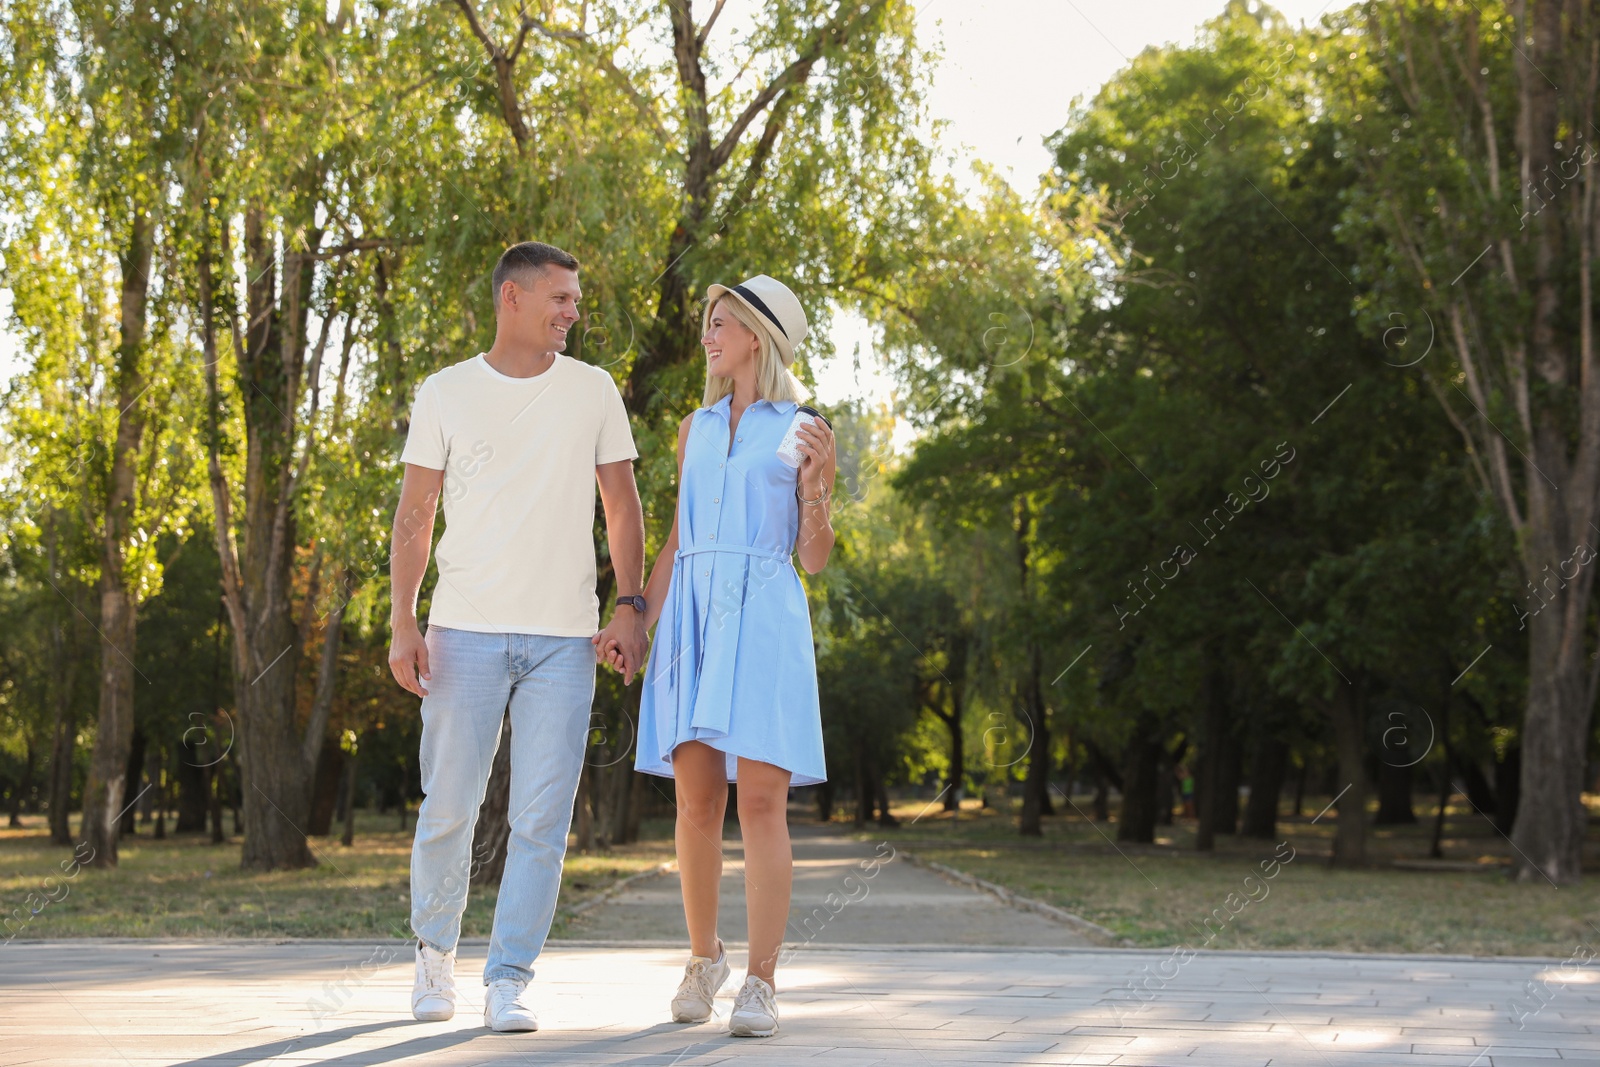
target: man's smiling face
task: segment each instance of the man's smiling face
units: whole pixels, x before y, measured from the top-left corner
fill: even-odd
[[[565,350],[570,330],[580,317],[578,306],[582,295],[577,270],[551,265],[531,274],[529,287],[516,282],[515,307],[513,312],[517,317],[519,338],[539,351],[560,352]]]

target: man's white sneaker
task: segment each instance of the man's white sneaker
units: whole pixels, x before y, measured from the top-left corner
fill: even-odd
[[[514,980],[502,978],[489,982],[486,992],[484,1018],[486,1027],[498,1032],[536,1031],[539,1027],[536,1015],[523,999],[525,987]]]
[[[764,1037],[773,1035],[778,1029],[778,1015],[774,990],[768,983],[756,976],[750,975],[737,995],[730,1019],[730,1032],[732,1036],[747,1037]]]
[[[730,970],[725,950],[719,941],[720,955],[715,961],[708,957],[691,955],[685,970],[684,976],[672,1001],[672,1018],[677,1023],[704,1023],[712,1014],[714,997],[728,977]]]
[[[453,971],[455,962],[454,952],[441,952],[419,942],[416,949],[414,985],[412,999],[413,1016],[420,1021],[445,1021],[451,1019],[455,1012],[456,990]]]

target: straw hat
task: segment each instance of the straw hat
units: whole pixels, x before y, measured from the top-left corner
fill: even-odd
[[[712,304],[725,295],[738,300],[771,328],[781,362],[788,368],[795,358],[795,348],[808,334],[808,323],[799,300],[787,286],[770,276],[759,274],[731,287],[718,284],[710,285],[707,297]]]

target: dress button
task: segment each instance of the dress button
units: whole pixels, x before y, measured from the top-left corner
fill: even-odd
[[[719,463],[719,469],[723,469],[724,465],[723,463]]]
[[[743,441],[742,435],[741,435],[736,438],[736,441],[741,442]]]
[[[716,535],[712,534],[708,536],[710,540],[714,540]]]
[[[720,498],[714,498],[713,503],[720,503]]]
[[[703,571],[703,576],[709,577],[709,571],[705,571],[704,573]]]

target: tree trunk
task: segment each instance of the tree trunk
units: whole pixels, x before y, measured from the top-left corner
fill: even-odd
[[[222,822],[224,763],[231,749],[232,740],[230,727],[230,746],[213,754],[210,748],[205,749],[207,755],[203,765],[206,801],[210,822],[210,837],[212,844],[223,844],[227,838]],[[224,714],[221,704],[222,637],[226,622],[226,609],[225,598],[218,598],[218,615],[214,631],[212,672],[210,701],[213,725]],[[197,742],[196,747],[209,742],[209,732],[202,742]],[[191,736],[186,730],[185,737]],[[196,729],[204,729],[197,725]]]
[[[890,827],[899,827],[900,821],[892,813],[886,787],[884,775],[876,770],[876,763],[874,763],[875,775],[875,794],[877,799],[878,817],[879,826]]]
[[[633,800],[635,772],[626,757],[627,753],[624,749],[613,754],[617,761],[608,768],[608,782],[611,799],[611,810],[606,829],[607,842],[614,845],[624,843]],[[624,742],[619,738],[617,745],[619,749]]]
[[[1236,732],[1230,726],[1224,730],[1221,740],[1217,802],[1214,815],[1214,832],[1232,836],[1237,833],[1240,807],[1239,797],[1242,769],[1242,746]]]
[[[345,753],[336,789],[336,797],[332,819],[334,823],[343,824],[347,816],[347,799],[349,792],[348,784],[352,778],[351,770],[354,762],[349,753]]]
[[[1457,763],[1457,770],[1461,773],[1466,797],[1470,805],[1486,818],[1492,820],[1499,806],[1498,788],[1488,780],[1482,769],[1475,761],[1464,760]],[[1500,764],[1495,764],[1496,778],[1501,779]],[[1509,776],[1504,784],[1509,784]]]
[[[143,772],[146,744],[146,739],[142,730],[136,728],[132,736],[124,777],[130,796],[121,814],[118,829],[118,836],[137,833],[137,802],[146,794],[140,789]]]
[[[951,686],[953,708],[951,714],[940,716],[950,735],[950,764],[944,792],[943,811],[958,811],[965,779],[964,756],[964,740],[959,690]]]
[[[331,832],[335,810],[341,790],[344,774],[345,755],[338,746],[325,743],[319,757],[314,778],[312,801],[308,824],[308,835],[313,836],[326,836]]]
[[[1250,793],[1242,830],[1244,836],[1266,840],[1275,839],[1279,800],[1286,776],[1289,753],[1289,746],[1275,734],[1263,733],[1258,738],[1251,764]]]
[[[146,776],[151,788],[145,798],[154,811],[153,839],[164,839],[166,835],[165,824],[165,816],[168,805],[168,783],[165,767],[167,756],[163,745],[157,744],[147,745],[146,764]]]
[[[1379,807],[1374,820],[1374,826],[1391,825],[1409,825],[1417,822],[1412,803],[1413,773],[1410,765],[1395,765],[1380,759],[1377,767]]]
[[[101,619],[102,644],[99,712],[89,774],[84,788],[83,811],[80,834],[93,853],[89,865],[112,868],[118,861],[117,843],[129,792],[127,775],[133,731],[133,679],[131,666],[122,660],[132,648],[135,634],[134,611],[131,595],[116,582],[101,581]]]
[[[36,759],[36,751],[31,738],[27,744],[24,774],[11,795],[8,816],[8,824],[10,828],[20,828],[22,824],[20,816],[23,798],[32,791]]]
[[[868,759],[864,744],[857,747],[855,765],[856,791],[856,811],[854,824],[858,829],[871,820],[874,797],[868,767]]]
[[[76,733],[76,704],[73,684],[76,676],[76,655],[72,654],[71,661],[56,676],[52,694],[53,720],[48,793],[50,835],[53,844],[70,845],[73,841],[70,822],[70,811],[74,768]],[[60,628],[58,624],[53,627],[52,646],[59,636]]]
[[[1522,747],[1514,742],[1508,745],[1503,759],[1497,759],[1494,769],[1494,822],[1500,832],[1509,834],[1514,826],[1520,799],[1522,756]]]
[[[1218,823],[1218,806],[1223,774],[1222,738],[1227,729],[1227,709],[1224,678],[1214,662],[1206,671],[1203,687],[1202,735],[1195,778],[1197,825],[1195,846],[1198,851],[1213,851],[1215,834]],[[1214,649],[1208,649],[1208,659],[1215,659]]]
[[[816,786],[814,795],[818,808],[818,821],[825,824],[831,821],[835,798],[833,785],[831,781],[826,781]]]
[[[1155,718],[1147,713],[1139,715],[1127,746],[1123,777],[1122,803],[1118,823],[1117,840],[1152,844],[1155,836],[1159,762],[1164,747]]]
[[[206,780],[206,791],[210,824],[210,839],[212,844],[221,844],[226,842],[226,835],[222,822],[222,774],[220,764],[209,764],[204,769]]]
[[[135,676],[136,594],[126,567],[126,546],[135,534],[138,461],[144,437],[145,414],[139,402],[145,390],[146,309],[156,227],[154,212],[140,207],[139,198],[129,220],[128,244],[121,258],[120,338],[116,358],[118,416],[100,535],[100,604],[101,661],[98,724],[89,778],[85,788],[82,836],[92,850],[91,866],[109,867],[117,865],[118,822],[127,800],[126,770],[134,725],[133,690]]]
[[[1156,815],[1157,825],[1171,827],[1173,823],[1174,792],[1176,784],[1176,772],[1179,761],[1177,754],[1187,747],[1187,741],[1180,741],[1175,748],[1163,745],[1157,769],[1158,793],[1156,800]]]
[[[176,802],[176,823],[174,829],[176,833],[203,832],[206,827],[208,800],[205,772],[202,765],[208,757],[201,754],[208,750],[195,739],[199,729],[191,725],[179,738],[177,748],[178,759],[174,777],[177,791]]]
[[[1444,759],[1440,774],[1439,801],[1433,828],[1429,854],[1432,859],[1443,859],[1442,844],[1448,803],[1452,793],[1452,766],[1453,762],[1449,748],[1446,746]]]
[[[575,796],[571,822],[577,851],[585,853],[593,850],[595,843],[594,795],[596,791],[594,780],[597,769],[585,761],[581,768],[579,781]]]
[[[311,778],[312,798],[308,832],[315,837],[330,834],[346,756],[337,743],[328,745],[328,727],[337,690],[338,665],[345,611],[354,592],[355,572],[341,564],[335,564],[329,587],[330,594],[337,598],[335,609],[326,612],[320,663],[302,750],[302,760],[314,769]],[[315,607],[313,595],[308,595],[302,618],[302,627],[295,646],[301,646]],[[312,731],[316,732],[315,744],[310,744]],[[313,567],[313,585],[317,575]]]
[[[65,628],[58,614],[51,615],[50,640],[51,657],[50,694],[52,717],[52,735],[47,792],[48,820],[52,844],[69,845],[73,843],[70,815],[76,744],[76,684],[80,659],[77,635],[77,605],[66,592],[62,594],[74,610]],[[52,583],[56,583],[60,576],[57,560],[57,537],[58,509],[51,508],[46,511],[45,530],[46,563]]]
[[[249,870],[297,869],[315,865],[306,837],[309,826],[311,777],[301,760],[301,748],[293,728],[295,657],[292,626],[262,627],[253,636],[250,660],[237,663],[236,704],[239,710],[239,762],[245,839],[242,852],[242,868]],[[271,639],[274,633],[280,643],[269,653]]]
[[[498,886],[503,872],[510,832],[509,807],[511,757],[510,719],[508,713],[502,721],[498,745],[483,803],[478,812],[471,855],[476,865],[470,880],[472,886]]]
[[[242,790],[240,784],[241,774],[237,757],[231,761],[231,773],[223,777],[222,781],[227,792],[227,800],[231,811],[232,831],[233,835],[241,835],[245,832],[241,809],[241,798]]]
[[[358,740],[355,750],[347,756],[344,787],[342,799],[343,811],[343,831],[340,843],[345,847],[353,847],[355,820],[355,805],[357,797],[357,780],[361,750],[367,736],[363,734]]]
[[[1364,744],[1366,728],[1366,695],[1360,691],[1358,683],[1337,686],[1327,706],[1334,727],[1338,757],[1337,823],[1333,848],[1333,863],[1337,866],[1353,867],[1365,864],[1366,825],[1365,821],[1366,791],[1364,764]]]
[[[1104,822],[1109,820],[1109,788],[1113,786],[1120,791],[1123,787],[1123,779],[1114,762],[1093,739],[1085,738],[1083,744],[1090,761],[1095,785],[1095,790],[1092,803],[1093,817],[1095,821]]]
[[[315,703],[304,730],[297,725],[296,680],[300,649],[292,602],[296,536],[295,497],[310,454],[296,454],[301,380],[305,372],[305,333],[322,230],[308,219],[283,218],[283,226],[294,234],[279,262],[277,223],[262,205],[252,201],[244,210],[245,317],[230,320],[237,366],[238,402],[246,432],[242,515],[235,522],[232,489],[221,464],[221,390],[218,382],[208,190],[199,183],[193,193],[207,225],[200,247],[198,278],[209,417],[208,464],[217,546],[232,634],[244,833],[241,866],[250,870],[293,869],[315,865],[307,840],[313,777],[327,721]],[[224,222],[220,261],[232,264]]]
[[[1024,782],[1019,832],[1024,836],[1042,837],[1042,817],[1053,812],[1048,792],[1052,761],[1047,709],[1044,704],[1040,685],[1042,665],[1039,647],[1035,645],[1031,650],[1030,673],[1025,687],[1026,703],[1024,710],[1030,729],[1029,761]]]

